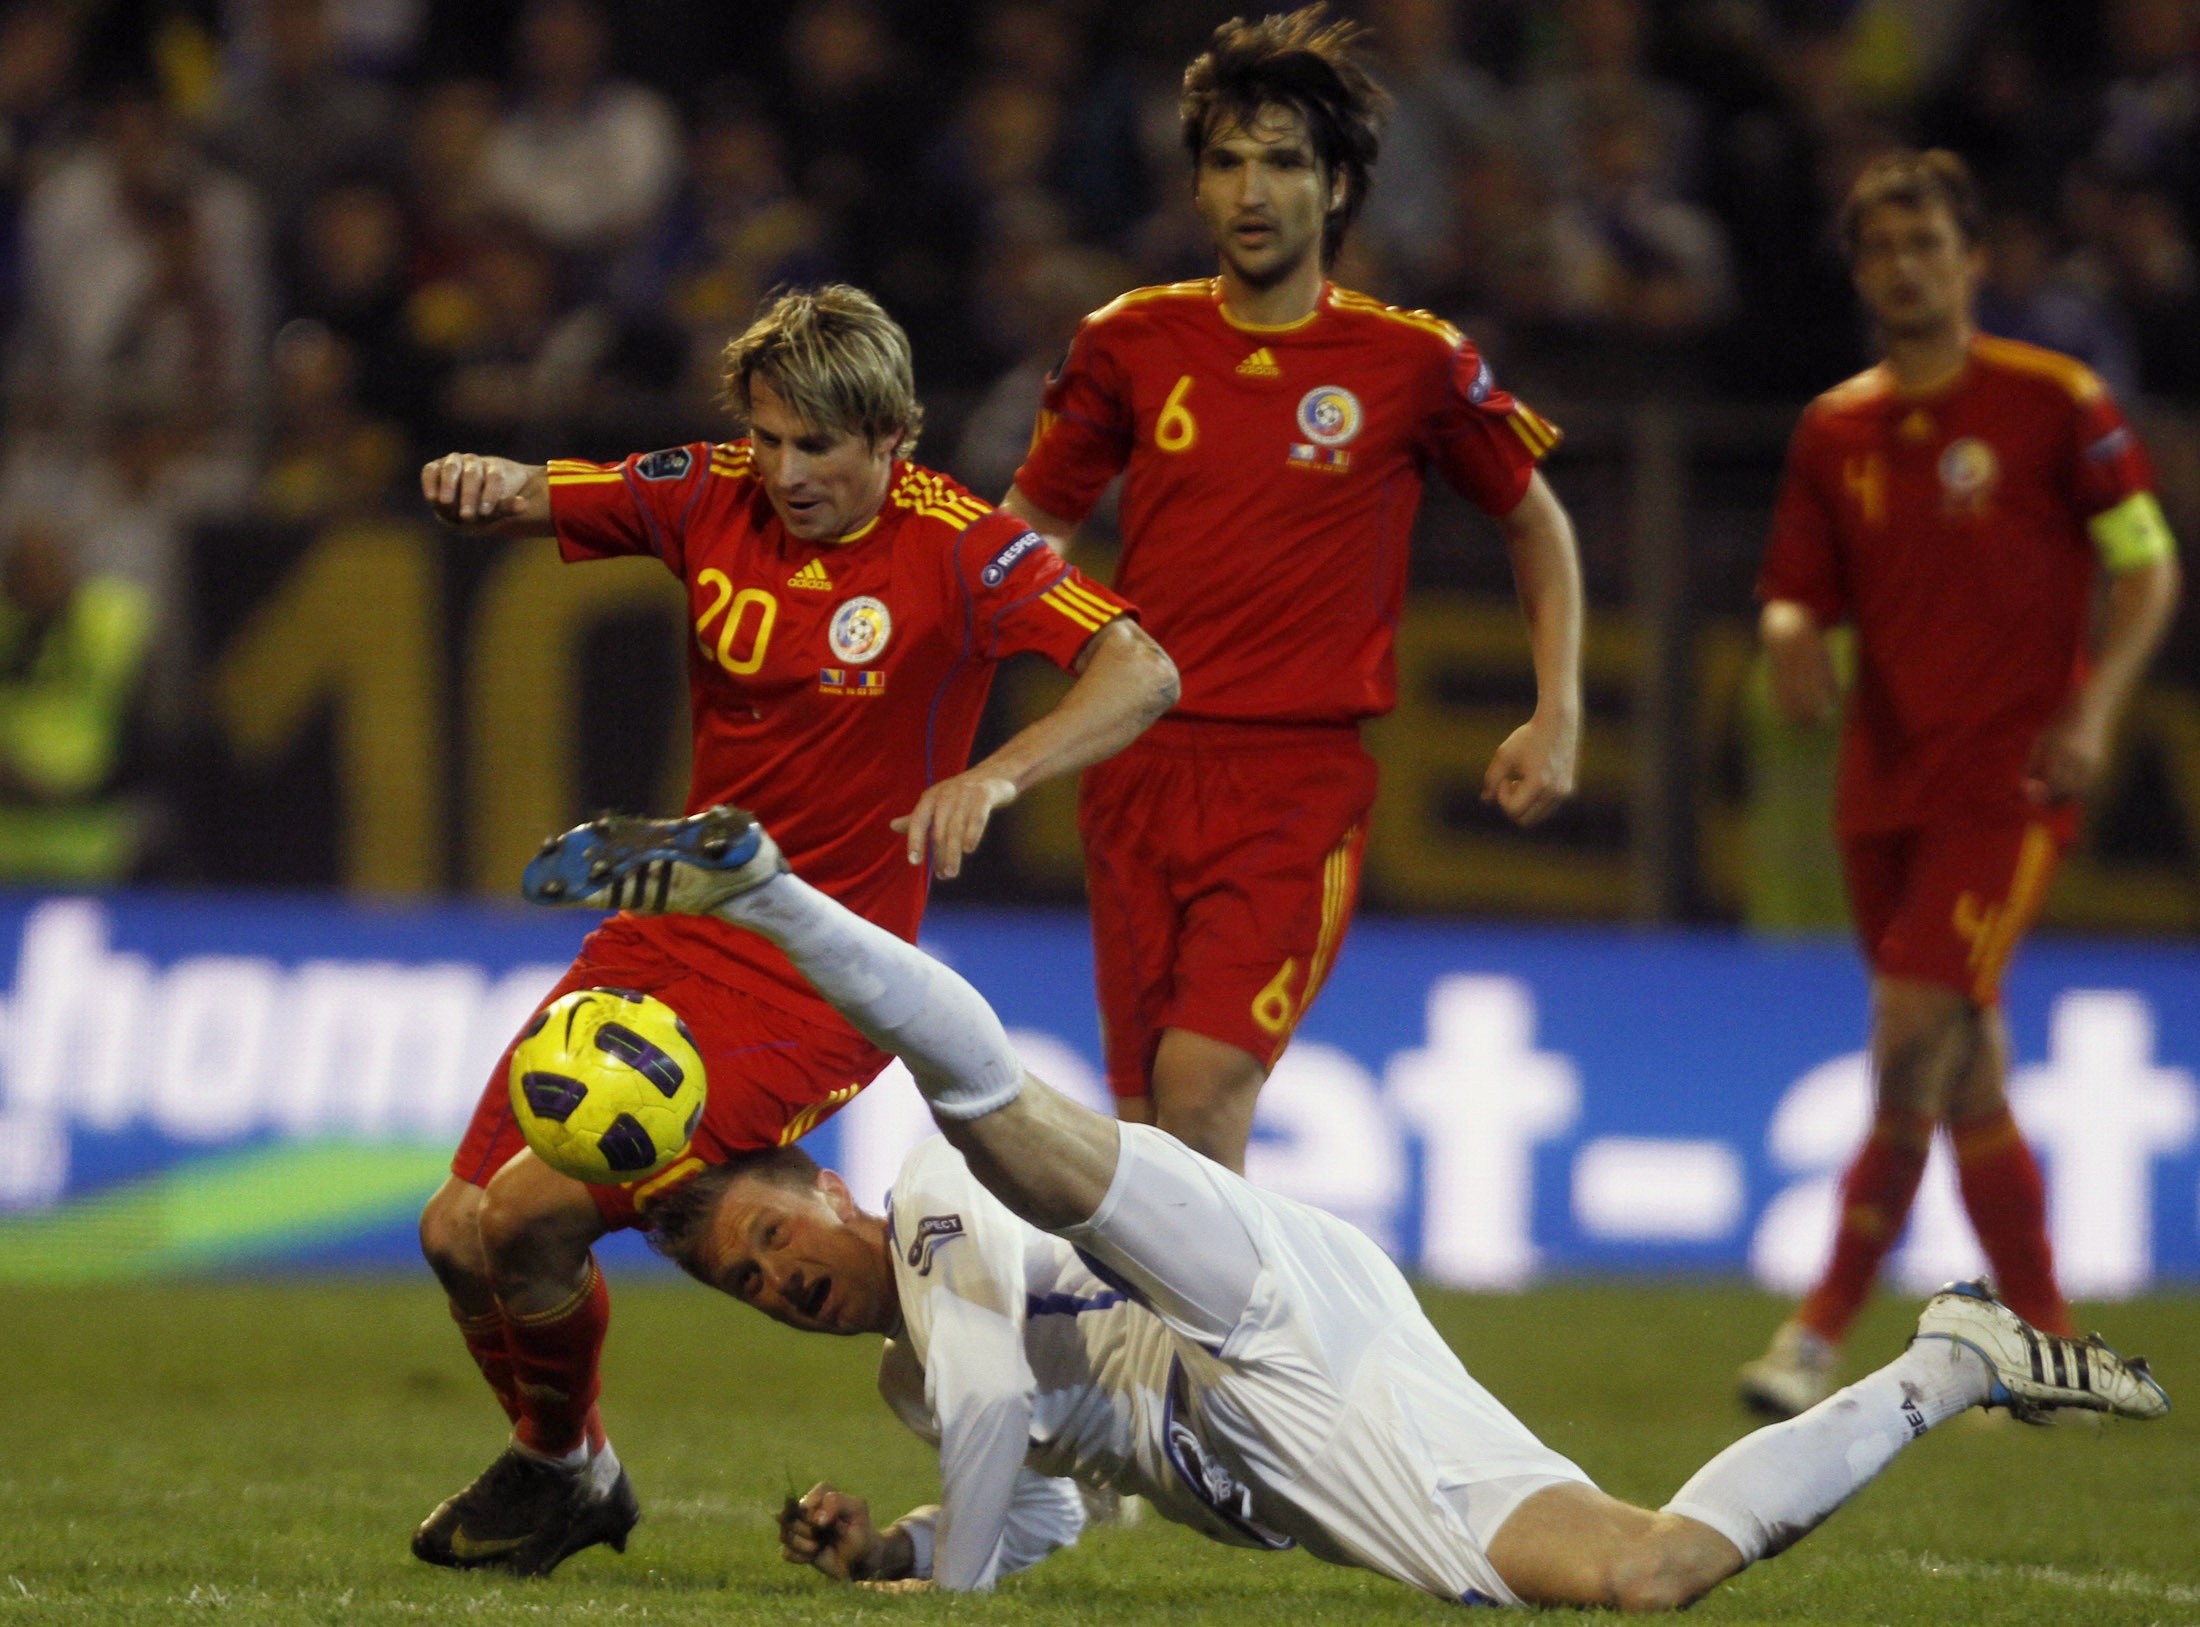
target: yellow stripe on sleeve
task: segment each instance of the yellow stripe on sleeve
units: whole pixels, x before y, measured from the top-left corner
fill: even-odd
[[[1113,614],[1099,615],[1086,606],[1065,595],[1057,588],[1042,595],[1042,600],[1074,623],[1090,631],[1097,631],[1113,618]]]
[[[1541,437],[1523,419],[1519,414],[1515,413],[1505,420],[1533,458],[1539,461],[1551,450],[1552,443]]]
[[[1515,401],[1516,412],[1546,441],[1548,447],[1554,447],[1563,440],[1563,432],[1524,403]]]
[[[1076,580],[1065,577],[1050,591],[1068,596],[1083,604],[1094,613],[1110,619],[1121,613],[1120,607],[1094,592]]]

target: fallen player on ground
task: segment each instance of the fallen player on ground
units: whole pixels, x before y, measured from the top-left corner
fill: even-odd
[[[1677,1608],[1813,1530],[1919,1435],[1973,1406],[2002,1406],[2027,1419],[2068,1407],[2153,1419],[2170,1403],[2141,1360],[2030,1328],[1977,1284],[1954,1285],[1931,1300],[1902,1355],[1797,1417],[1741,1438],[1696,1473],[1660,1512],[1623,1504],[1542,1443],[1468,1374],[1422,1313],[1402,1274],[1364,1235],[1335,1217],[1256,1188],[1157,1129],[1092,1114],[1027,1074],[993,1011],[959,975],[801,882],[750,816],[722,807],[681,821],[602,820],[545,847],[523,884],[535,899],[709,913],[768,938],[859,1031],[906,1062],[944,1134],[910,1154],[879,1217],[857,1210],[842,1179],[786,1147],[708,1170],[653,1215],[661,1246],[693,1274],[792,1328],[888,1336],[879,1385],[899,1417],[940,1448],[943,1500],[878,1529],[862,1499],[822,1485],[783,1512],[784,1555],[839,1579],[981,1590],[1076,1540],[1082,1525],[1079,1485],[1145,1496],[1160,1514],[1233,1545],[1304,1549],[1463,1602]]]

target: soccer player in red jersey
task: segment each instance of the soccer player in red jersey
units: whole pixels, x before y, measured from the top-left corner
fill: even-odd
[[[2145,452],[2098,378],[2070,357],[1976,333],[1970,312],[1981,269],[1976,192],[1960,159],[1938,151],[1890,155],[1864,171],[1841,222],[1857,290],[1883,335],[1884,361],[1815,400],[1794,434],[1760,585],[1762,635],[1779,708],[1796,722],[1822,721],[1840,703],[1824,632],[1844,620],[1858,631],[1858,672],[1845,723],[1835,818],[1854,917],[1872,974],[1875,1120],[1842,1185],[1838,1234],[1826,1274],[1740,1382],[1745,1400],[1770,1413],[1797,1413],[1829,1390],[1840,1344],[1911,1204],[1936,1126],[1948,1127],[1964,1202],[2004,1297],[2022,1318],[2057,1334],[2073,1331],[2053,1274],[2041,1177],[2005,1103],[2009,1040],[1997,1007],[2000,975],[2039,907],[2128,700],[2175,611],[2179,571]],[[2095,650],[2086,638],[2098,578],[2105,572],[2105,612]]]
[[[1032,447],[1003,506],[1052,536],[1068,537],[1119,472],[1124,546],[1117,580],[1182,672],[1182,702],[1129,752],[1083,779],[1081,805],[1109,1080],[1123,1116],[1154,1122],[1229,1167],[1242,1169],[1258,1090],[1326,977],[1353,909],[1377,774],[1358,727],[1395,703],[1394,633],[1403,605],[1411,528],[1430,468],[1499,520],[1530,627],[1539,703],[1489,763],[1483,794],[1524,826],[1544,818],[1573,788],[1579,736],[1580,575],[1569,520],[1536,468],[1559,434],[1496,385],[1474,346],[1449,324],[1336,287],[1324,275],[1369,187],[1382,94],[1351,56],[1360,31],[1313,8],[1221,28],[1186,73],[1181,111],[1198,208],[1217,246],[1218,277],[1129,293],[1087,318],[1048,389]]]
[[[651,554],[686,585],[692,631],[688,660],[694,751],[690,812],[723,802],[763,803],[824,892],[901,939],[915,939],[930,872],[953,877],[996,811],[1028,786],[1116,751],[1174,699],[1174,669],[1117,596],[1069,568],[1028,526],[904,457],[920,423],[904,333],[865,293],[834,287],[780,297],[725,353],[726,388],[746,437],[637,455],[611,465],[556,460],[544,467],[455,453],[423,469],[424,495],[445,520],[506,535],[555,536],[567,561]],[[509,1107],[505,1064],[494,1071],[446,1181],[424,1212],[421,1237],[469,1349],[515,1426],[508,1452],[421,1525],[413,1550],[431,1563],[542,1573],[590,1542],[623,1543],[639,1509],[595,1408],[609,1302],[591,1245],[612,1229],[648,1224],[649,1203],[731,1154],[794,1143],[864,1087],[888,1061],[815,994],[776,949],[711,919],[619,914],[591,936],[553,995],[598,985],[655,993],[685,1018],[709,1073],[706,1114],[685,1157],[638,1186],[583,1186],[527,1154]],[[1080,675],[1061,703],[976,766],[966,766],[995,663],[1016,651],[1036,651]]]

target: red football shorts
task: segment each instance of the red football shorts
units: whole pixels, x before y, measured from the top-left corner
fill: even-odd
[[[2024,822],[1934,825],[1845,837],[1841,843],[1849,896],[1865,955],[1875,974],[1943,984],[1984,1006],[1997,1005],[2002,972],[2038,912],[2070,836],[2067,821],[2043,820]]]
[[[597,960],[585,944],[581,955],[544,1001],[546,1005],[572,990],[607,987],[645,992],[665,1001],[686,1023],[707,1071],[706,1107],[688,1152],[666,1169],[640,1183],[587,1188],[611,1229],[645,1226],[648,1201],[736,1153],[792,1143],[821,1124],[872,1080],[890,1060],[843,1023],[811,1020],[645,950],[624,948]],[[454,1175],[481,1187],[526,1144],[509,1105],[509,1046],[488,1082],[452,1164]]]
[[[1176,1027],[1236,1046],[1271,1067],[1327,976],[1356,903],[1368,815],[1376,795],[1378,770],[1353,729],[1163,721],[1121,754],[1084,772],[1080,802],[1108,1080],[1116,1097],[1148,1095],[1153,1057],[1163,1030]]]

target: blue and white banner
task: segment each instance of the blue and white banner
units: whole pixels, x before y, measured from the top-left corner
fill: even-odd
[[[1364,921],[1264,1095],[1249,1172],[1257,1181],[1345,1215],[1430,1279],[1473,1288],[1514,1288],[1553,1272],[1739,1272],[1791,1292],[1814,1275],[1830,1239],[1837,1178],[1869,1118],[1864,977],[1845,943],[1776,944],[1721,934],[1477,928]],[[0,902],[0,1281],[111,1276],[246,1265],[410,1262],[413,1223],[507,1038],[565,966],[590,918],[474,907],[376,909],[317,900],[128,896]],[[2200,949],[2064,940],[2028,945],[2009,979],[2016,1113],[2046,1169],[2058,1265],[2074,1297],[2114,1297],[2200,1276]],[[925,941],[989,995],[1040,1076],[1101,1105],[1088,943],[1079,917],[936,910]],[[873,1201],[928,1119],[897,1068],[808,1141]],[[1943,1150],[1937,1152],[1893,1274],[1925,1288],[1979,1264]]]

